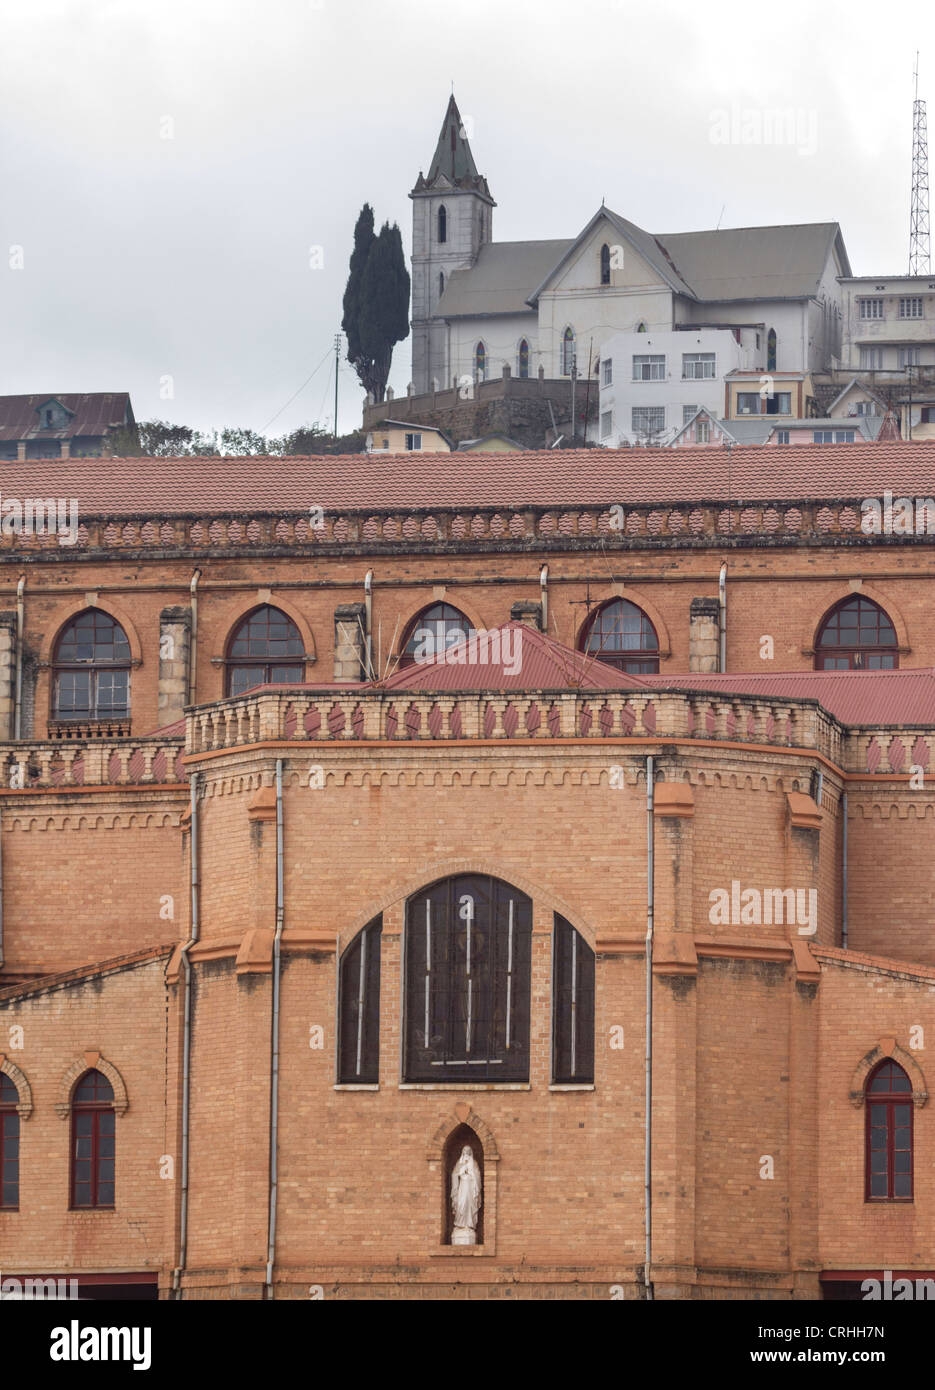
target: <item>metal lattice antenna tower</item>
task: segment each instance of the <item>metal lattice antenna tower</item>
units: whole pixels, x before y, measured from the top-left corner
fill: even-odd
[[[912,182],[909,263],[909,276],[931,274],[926,104],[918,96],[918,51],[914,75],[915,87],[913,114]]]

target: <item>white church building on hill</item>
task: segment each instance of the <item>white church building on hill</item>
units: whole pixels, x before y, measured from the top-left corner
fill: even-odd
[[[505,367],[516,377],[570,378],[572,372],[598,380],[611,338],[614,396],[600,395],[605,429],[608,408],[619,422],[601,442],[624,442],[637,409],[664,407],[681,427],[685,405],[715,404],[724,398],[723,378],[730,370],[804,372],[828,370],[841,355],[841,293],[838,278],[852,273],[838,224],[822,223],[653,235],[603,205],[573,240],[493,241],[493,200],[485,178],[478,173],[453,95],[427,175],[420,174],[413,190],[412,311],[412,383],[416,395],[501,376]],[[664,355],[649,345],[653,335],[666,335]],[[672,390],[659,390],[662,369]],[[683,333],[684,351],[672,347]],[[666,357],[664,370],[652,358]]]

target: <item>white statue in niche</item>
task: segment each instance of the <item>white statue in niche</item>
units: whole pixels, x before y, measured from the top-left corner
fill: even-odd
[[[482,1200],[482,1186],[480,1169],[470,1146],[465,1144],[452,1171],[450,1197],[453,1222],[451,1241],[453,1245],[473,1245],[477,1243],[476,1229],[478,1215]]]

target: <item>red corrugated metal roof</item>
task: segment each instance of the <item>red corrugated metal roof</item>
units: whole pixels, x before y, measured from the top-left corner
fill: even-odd
[[[451,648],[444,656],[405,667],[374,686],[389,691],[466,691],[471,690],[510,691],[573,689],[645,690],[645,678],[627,675],[597,659],[571,649],[529,626],[517,621],[512,621]]]
[[[31,438],[71,438],[79,436],[102,436],[110,429],[122,427],[131,417],[129,392],[108,393],[23,395],[0,396],[0,440],[17,440]],[[41,428],[40,407],[51,401],[57,401],[72,413],[66,425],[60,428]]]
[[[260,686],[247,693],[282,693],[284,689],[333,692],[336,697],[358,691],[412,692],[578,690],[627,690],[644,694],[668,689],[767,697],[790,700],[814,699],[843,724],[853,726],[935,726],[935,668],[865,672],[795,672],[637,676],[625,674],[604,662],[574,650],[523,623],[512,621],[488,632],[486,643],[459,644],[465,656],[464,664],[453,659],[459,648],[451,648],[445,660],[436,659],[407,666],[379,682],[326,682]],[[169,738],[184,729],[179,720],[155,733]]]
[[[935,496],[935,440],[800,446],[783,450],[753,446],[607,450],[522,452],[509,454],[357,455],[275,458],[51,460],[0,463],[0,491],[10,496],[75,496],[84,516],[307,511],[311,507],[369,512],[387,509],[540,505],[568,507],[683,503],[882,498],[885,490],[913,497]]]
[[[921,668],[913,670],[879,671],[812,671],[763,674],[758,672],[717,675],[650,676],[642,678],[651,687],[689,689],[794,699],[815,698],[832,715],[846,725],[935,725],[935,668]]]

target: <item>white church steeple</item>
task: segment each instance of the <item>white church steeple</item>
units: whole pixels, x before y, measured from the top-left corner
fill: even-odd
[[[492,211],[495,205],[484,177],[478,174],[462,118],[452,94],[427,176],[420,173],[410,196],[413,200],[412,273],[412,378],[417,394],[431,390],[433,378],[441,389],[451,386],[445,325],[437,310],[452,270],[473,266],[482,245],[492,240]]]

